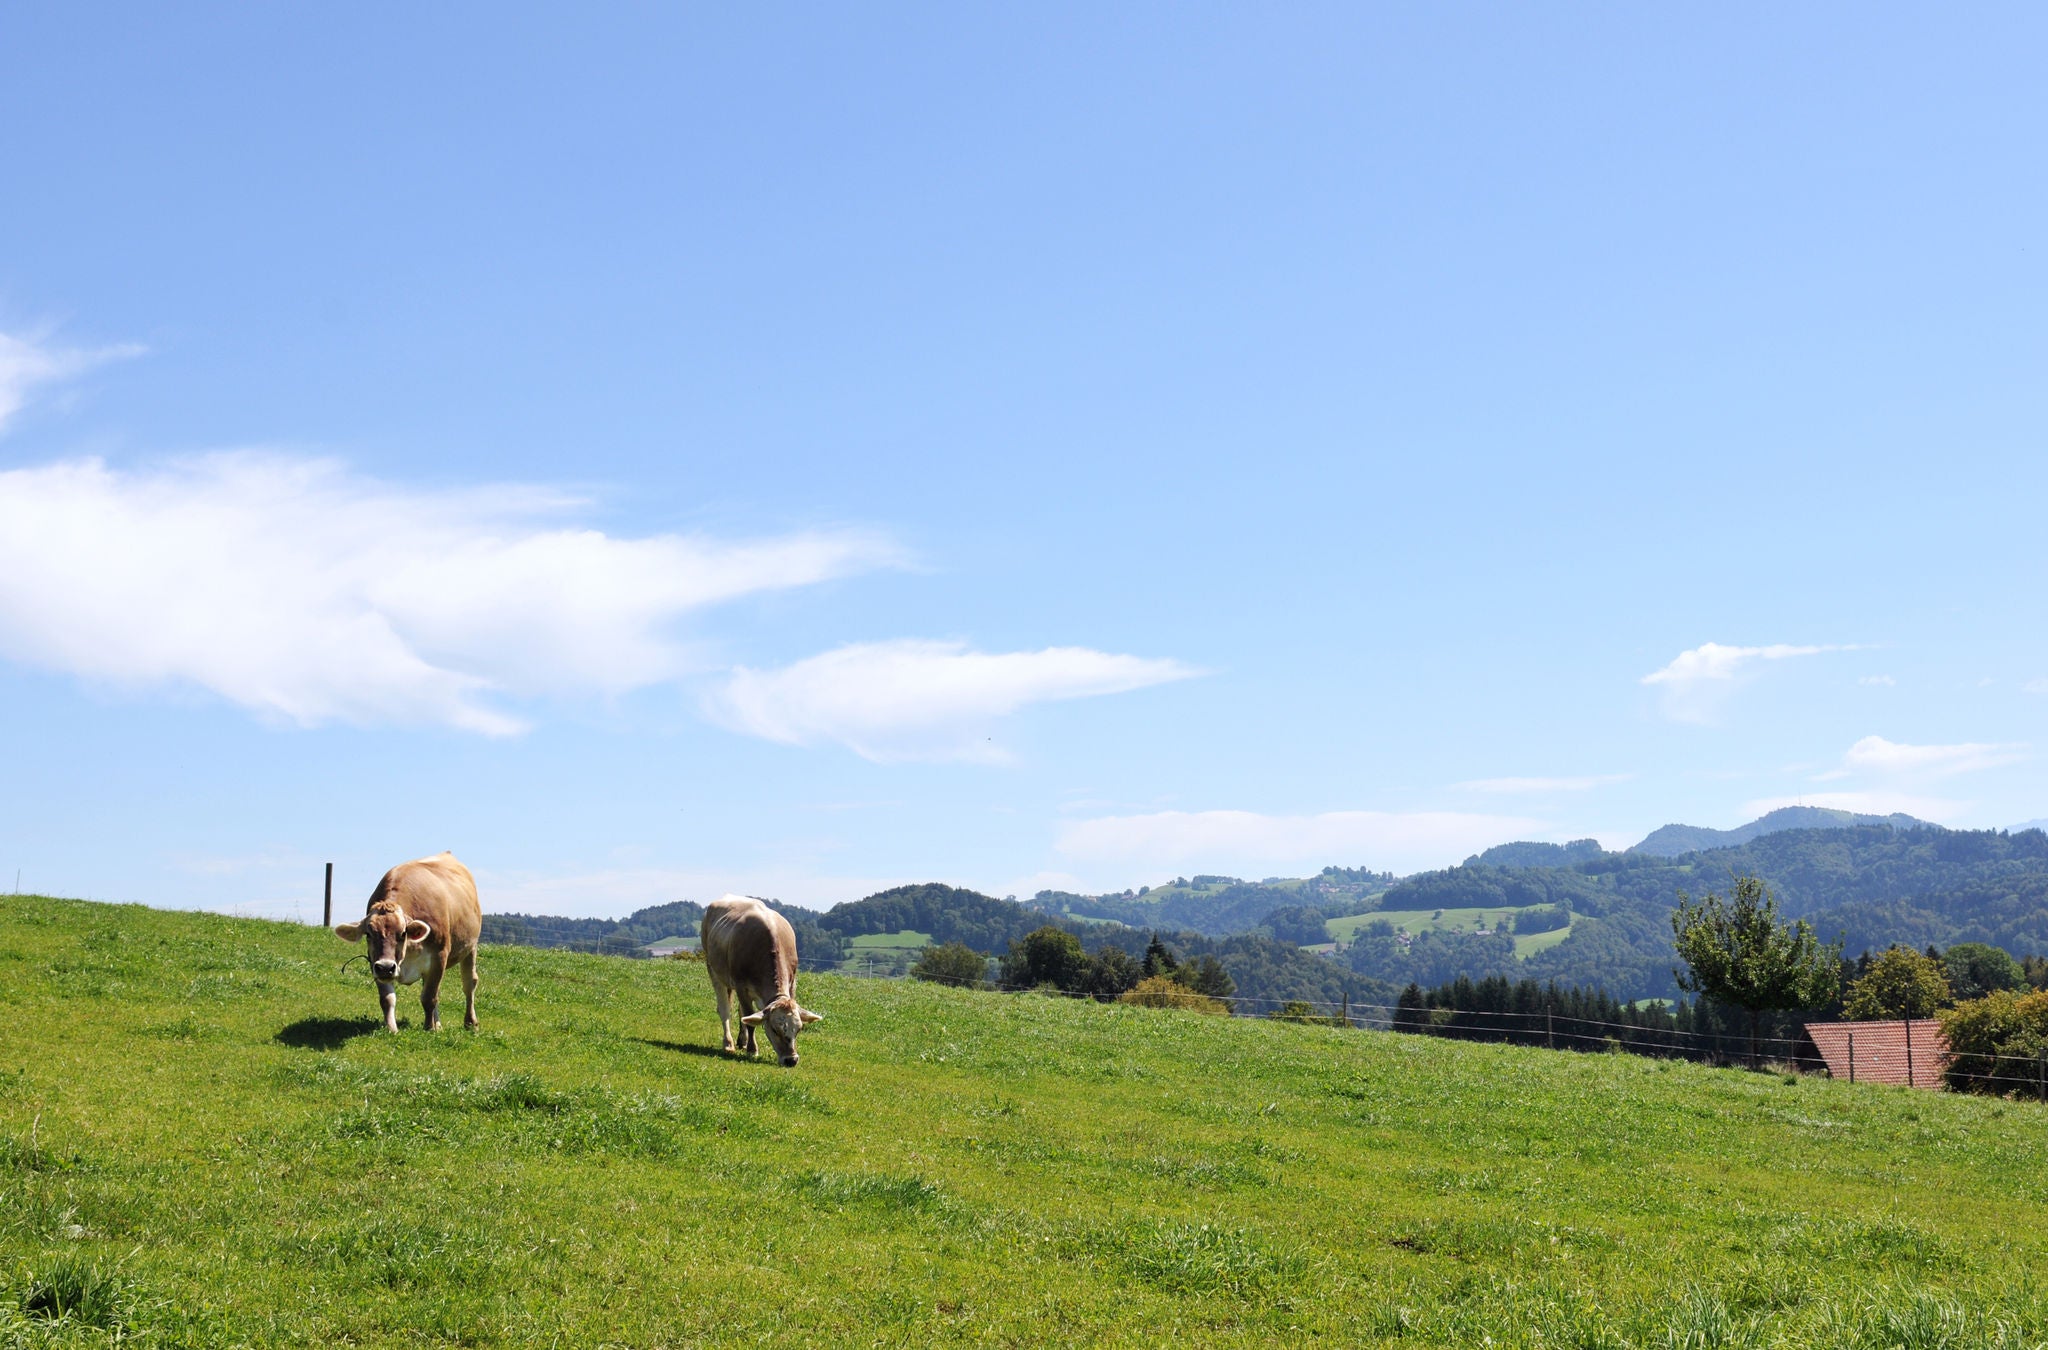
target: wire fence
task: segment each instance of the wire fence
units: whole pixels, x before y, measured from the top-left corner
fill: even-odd
[[[1810,1036],[1758,1035],[1718,1028],[1683,1027],[1588,1017],[1552,1006],[1517,1010],[1454,1008],[1355,1001],[1348,998],[1215,995],[1189,989],[1187,1002],[1206,998],[1237,1016],[1260,1017],[1368,1031],[1381,1031],[1579,1052],[1616,1052],[1724,1066],[1754,1065],[1807,1073],[1830,1072],[1826,1057]],[[2036,1053],[1950,1052],[1929,1047],[1922,1052],[1927,1073],[1908,1063],[1912,1084],[1929,1075],[1950,1087],[2048,1103],[2048,1045]],[[1031,993],[1080,1001],[1116,1001],[1117,994],[1047,985],[920,975],[923,982],[1007,993]],[[813,962],[812,970],[857,978],[897,980],[908,978],[901,961],[853,957]],[[548,942],[552,948],[637,959],[650,957],[645,947],[612,940]]]

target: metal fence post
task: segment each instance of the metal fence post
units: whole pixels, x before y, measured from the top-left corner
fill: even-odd
[[[325,867],[325,881],[323,911],[323,927],[332,927],[332,914],[333,864],[329,861]]]
[[[1849,1082],[1853,1084],[1856,1080],[1855,1036],[1853,1030],[1848,1031]]]
[[[1908,1077],[1908,1086],[1917,1086],[1914,1064],[1913,1051],[1911,1035],[1911,1017],[1904,1019],[1905,1043]]]
[[[1546,1006],[1545,1018],[1546,1022],[1546,1048],[1555,1050],[1553,1015],[1553,1010]]]
[[[2041,1102],[2048,1103],[2048,1045],[2044,1045],[2040,1050],[2037,1060],[2037,1096]]]

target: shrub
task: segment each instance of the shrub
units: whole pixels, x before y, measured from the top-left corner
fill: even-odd
[[[1980,999],[1966,1001],[1938,1014],[1951,1051],[1945,1070],[1949,1085],[1960,1090],[1998,1093],[2039,1091],[2039,1056],[2048,1042],[2048,991],[2020,996],[2001,989]]]
[[[1222,1000],[1199,993],[1172,979],[1155,976],[1142,979],[1135,987],[1119,996],[1118,1002],[1137,1006],[1178,1009],[1202,1013],[1228,1015],[1230,1006]]]
[[[966,988],[981,988],[987,985],[988,957],[960,942],[948,942],[925,947],[908,973],[915,979]]]

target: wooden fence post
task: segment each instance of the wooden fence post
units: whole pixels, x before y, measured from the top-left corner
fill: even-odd
[[[1849,1082],[1856,1083],[1855,1037],[1853,1030],[1848,1031]]]
[[[1911,1035],[1911,1020],[1909,1016],[1904,1021],[1906,1055],[1908,1074],[1908,1086],[1917,1086],[1915,1074],[1912,1042]]]
[[[1348,990],[1342,994],[1342,1019],[1339,1026],[1347,1029],[1351,1026],[1350,1001]]]
[[[2048,1045],[2044,1045],[2039,1052],[2039,1056],[2037,1060],[2037,1091],[2038,1099],[2044,1103],[2048,1103]]]
[[[332,927],[332,912],[333,864],[329,861],[325,867],[325,882],[323,912],[323,927]]]

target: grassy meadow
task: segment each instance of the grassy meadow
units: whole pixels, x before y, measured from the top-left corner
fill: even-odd
[[[0,1345],[1036,1345],[2019,1346],[2047,1341],[2048,1113],[2034,1105],[1728,1070],[812,975],[803,998],[829,1016],[804,1036],[799,1069],[723,1058],[702,965],[500,947],[483,952],[479,1033],[420,1031],[416,989],[401,993],[406,1030],[380,1034],[369,980],[322,929],[30,897],[0,899]]]
[[[1328,920],[1325,926],[1336,944],[1347,944],[1355,941],[1358,931],[1367,924],[1383,920],[1411,934],[1419,934],[1427,930],[1472,932],[1482,920],[1490,929],[1512,924],[1512,917],[1528,907],[1494,907],[1490,908],[1454,908],[1439,910],[1377,911]],[[1570,933],[1571,925],[1550,931],[1513,936],[1516,957],[1524,959],[1562,943]]]

